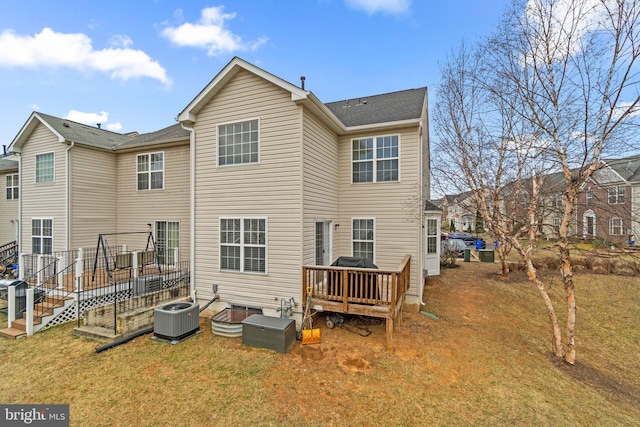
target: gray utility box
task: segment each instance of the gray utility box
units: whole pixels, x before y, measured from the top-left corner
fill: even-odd
[[[295,321],[291,319],[272,317],[259,314],[253,314],[242,321],[243,328],[242,339],[242,343],[250,346],[270,349],[285,353],[292,347],[296,340],[296,334]]]

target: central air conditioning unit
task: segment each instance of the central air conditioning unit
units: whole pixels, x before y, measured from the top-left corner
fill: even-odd
[[[164,340],[169,341],[174,344],[198,332],[199,332],[199,305],[191,302],[175,302],[154,309],[154,339]]]
[[[134,279],[132,285],[133,296],[138,296],[162,290],[162,276],[158,275],[147,275],[145,276],[141,276]]]

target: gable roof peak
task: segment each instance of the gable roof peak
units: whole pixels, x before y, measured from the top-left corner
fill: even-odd
[[[183,123],[193,123],[196,121],[198,112],[239,72],[245,70],[254,74],[290,92],[292,101],[297,101],[305,99],[309,96],[310,92],[302,89],[256,66],[237,56],[235,56],[198,94],[177,116],[176,120]]]

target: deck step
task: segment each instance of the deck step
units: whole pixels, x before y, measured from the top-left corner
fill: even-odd
[[[24,331],[26,331],[26,321],[25,317],[20,319],[16,319],[16,320],[12,322],[12,328],[10,329],[18,329]],[[34,319],[34,325],[39,324],[41,323],[41,319],[37,318],[39,319]]]
[[[0,330],[0,338],[15,340],[15,339],[26,335],[26,332],[22,330],[15,328],[11,327],[13,328],[7,328]]]

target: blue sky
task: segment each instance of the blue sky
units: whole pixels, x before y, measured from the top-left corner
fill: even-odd
[[[151,132],[175,123],[174,118],[220,70],[233,56],[238,56],[294,84],[299,84],[300,75],[306,75],[306,86],[324,103],[424,86],[430,87],[430,102],[434,102],[440,67],[449,52],[464,40],[475,40],[490,33],[501,15],[505,2],[498,0],[453,0],[442,2],[423,0],[340,0],[204,1],[139,0],[99,2],[84,0],[47,1],[0,0],[0,144],[10,144],[33,110],[89,124],[102,123],[102,127],[121,132]]]

